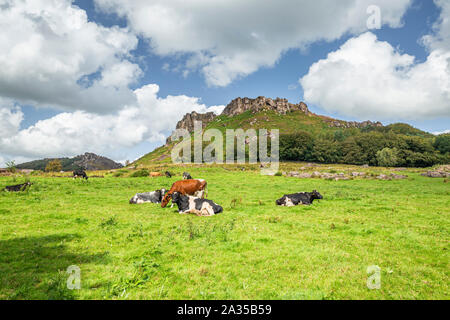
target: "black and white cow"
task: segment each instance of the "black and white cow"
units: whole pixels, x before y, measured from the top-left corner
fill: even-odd
[[[300,204],[307,205],[311,205],[314,199],[323,199],[323,197],[320,193],[315,190],[312,192],[305,192],[286,195],[285,195],[281,198],[277,200],[276,199],[276,204],[280,206],[288,206],[286,207],[295,206]]]
[[[25,191],[28,187],[32,185],[32,183],[30,182],[25,182],[27,183],[16,185],[10,186],[6,186],[4,190],[5,191],[12,192],[16,192]]]
[[[192,213],[198,216],[211,216],[223,212],[223,208],[219,205],[210,200],[199,198],[193,196],[183,195],[178,192],[174,192],[172,195],[172,203],[177,204],[178,208],[180,214],[187,214]]]
[[[76,179],[74,178],[78,178],[80,177],[85,179],[88,180],[88,177],[86,173],[83,169],[78,169],[74,171],[73,172],[73,178]]]
[[[163,189],[145,193],[138,193],[130,199],[129,203],[132,204],[154,203],[161,203],[161,201],[164,196],[167,192],[167,190],[163,188]]]
[[[183,175],[183,180],[193,179],[191,175],[187,172],[184,172]]]

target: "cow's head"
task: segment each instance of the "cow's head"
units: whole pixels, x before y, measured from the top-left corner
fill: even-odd
[[[283,197],[277,200],[276,199],[276,204],[280,206],[284,204],[285,195],[284,197],[283,195]]]
[[[312,194],[311,192],[312,196],[312,199],[323,199],[323,197],[320,193],[315,190],[313,190]]]
[[[176,203],[180,200],[180,196],[181,196],[179,192],[174,192],[172,195],[172,203]]]
[[[172,196],[170,193],[166,193],[163,198],[161,202],[161,207],[164,208],[166,207],[170,200]]]

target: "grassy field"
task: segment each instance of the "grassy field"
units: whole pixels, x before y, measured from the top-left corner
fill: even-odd
[[[29,177],[34,184],[29,191],[21,193],[0,192],[0,299],[449,299],[450,186],[444,180],[419,176],[418,170],[404,171],[410,178],[403,180],[383,181],[372,179],[358,179],[346,181],[329,181],[321,179],[303,179],[261,175],[255,170],[231,170],[225,168],[204,166],[188,168],[194,178],[207,178],[209,198],[225,207],[223,213],[212,217],[180,216],[174,208],[162,208],[157,204],[131,205],[127,202],[135,193],[149,191],[169,186],[181,177],[141,178],[115,177],[111,174],[85,182],[55,177]],[[325,197],[312,205],[288,208],[275,206],[275,200],[286,193],[309,191],[316,189]],[[81,290],[68,290],[66,268],[76,264],[81,270]],[[381,290],[367,289],[367,266],[378,265],[381,269]],[[0,177],[0,186],[14,183],[13,177]],[[20,183],[25,179],[18,177],[15,182]],[[301,165],[291,164],[292,170]],[[177,173],[181,174],[184,168],[178,168]],[[356,170],[350,167],[339,170]],[[320,170],[331,170],[325,166]]]

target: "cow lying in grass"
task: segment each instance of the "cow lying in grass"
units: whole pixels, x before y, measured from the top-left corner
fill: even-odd
[[[158,177],[162,176],[162,173],[158,172],[150,172],[150,177]]]
[[[320,193],[315,190],[312,192],[305,192],[287,195],[285,195],[281,198],[277,200],[276,199],[276,204],[280,206],[285,206],[289,207],[294,206],[301,204],[306,205],[311,205],[314,199],[323,199],[323,197]]]
[[[191,195],[203,198],[206,196],[207,190],[207,182],[202,179],[191,179],[187,180],[181,180],[177,181],[173,184],[171,188],[166,194],[161,202],[161,206],[162,208],[166,207],[172,196],[174,192],[178,192],[184,195]]]
[[[6,186],[4,190],[4,191],[11,192],[16,192],[25,191],[28,187],[32,185],[32,183],[30,182],[25,182],[27,183],[16,185],[10,186]]]
[[[210,200],[198,198],[196,197],[183,195],[178,192],[174,192],[172,195],[172,202],[178,205],[178,209],[180,214],[188,214],[190,213],[195,214],[198,216],[211,216],[223,212],[223,208]]]
[[[132,204],[154,203],[161,203],[162,200],[167,191],[166,189],[160,189],[162,190],[157,190],[152,192],[142,193],[138,193],[130,199],[129,203]]]

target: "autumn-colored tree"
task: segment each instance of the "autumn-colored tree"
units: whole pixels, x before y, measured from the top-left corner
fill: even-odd
[[[62,170],[62,165],[60,160],[56,159],[55,160],[49,161],[46,166],[45,171],[48,172],[58,172]]]

